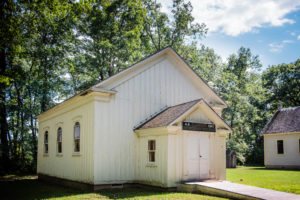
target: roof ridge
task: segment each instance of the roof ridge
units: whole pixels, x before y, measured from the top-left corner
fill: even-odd
[[[300,108],[300,106],[293,106],[295,107],[291,107],[279,109],[279,111],[281,111],[293,109]]]
[[[136,65],[143,62],[144,61],[153,56],[160,53],[169,48],[173,50],[174,49],[170,46],[167,46],[163,48],[155,52],[154,52],[138,61],[137,61],[129,66],[120,71],[116,73],[111,76],[109,76],[106,78],[100,81],[95,84],[89,87],[96,87],[96,88],[103,82],[111,78],[116,76],[125,71],[131,69],[129,68],[133,68]]]
[[[190,101],[178,104],[173,106],[169,106],[167,109],[174,107],[183,105],[184,104],[195,102],[203,100],[203,98],[198,98],[200,99],[197,99]]]

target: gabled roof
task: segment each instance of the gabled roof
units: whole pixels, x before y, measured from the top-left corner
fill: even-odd
[[[201,78],[186,62],[172,47],[167,47],[143,59],[135,64],[116,74],[104,80],[93,86],[93,88],[97,88],[114,89],[109,87],[109,85],[113,84],[118,80],[122,78],[127,77],[128,78],[130,74],[146,65],[148,63],[162,56],[167,54],[171,56],[188,72],[191,77],[191,79],[195,79],[196,80],[198,84],[202,85],[211,96],[219,101],[223,107],[228,107],[228,106],[224,100]]]
[[[283,133],[300,132],[300,105],[296,107],[288,108],[284,109],[280,109],[275,112],[263,129],[262,128],[261,134],[266,134]]]
[[[147,63],[148,63],[158,58],[163,55],[168,54],[172,56],[179,62],[181,63],[183,67],[184,67],[190,72],[191,76],[196,77],[195,79],[197,79],[199,84],[203,85],[211,94],[211,96],[212,96],[220,102],[222,107],[228,107],[228,106],[224,100],[220,97],[217,94],[196,72],[188,65],[185,61],[173,48],[169,47],[165,47],[159,51],[143,59],[135,64],[116,74],[98,83],[91,87],[76,94],[65,100],[61,103],[40,114],[39,116],[58,106],[61,106],[71,99],[72,99],[77,96],[79,96],[86,92],[95,91],[105,93],[112,93],[110,94],[116,93],[113,89],[104,87],[110,84],[123,77],[125,77],[134,71],[140,68]]]
[[[201,103],[204,103],[205,106],[209,108],[209,109],[221,122],[228,130],[232,130],[231,129],[221,117],[206,103],[204,99],[198,99],[192,101],[173,106],[169,107],[154,115],[136,127],[134,130],[143,129],[154,128],[159,127],[163,127],[171,125],[178,121],[184,116],[190,112],[192,112],[196,106],[197,106]]]

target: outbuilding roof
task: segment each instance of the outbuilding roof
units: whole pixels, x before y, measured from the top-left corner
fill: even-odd
[[[278,109],[273,115],[263,129],[262,128],[261,134],[268,134],[283,133],[300,132],[300,106],[296,106],[298,107],[294,107],[283,109]]]

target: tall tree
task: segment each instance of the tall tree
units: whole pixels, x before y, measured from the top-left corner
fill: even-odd
[[[263,125],[263,117],[260,112],[260,109],[263,109],[264,97],[264,92],[261,81],[259,72],[261,65],[258,56],[253,56],[250,49],[242,47],[238,50],[237,55],[231,55],[228,60],[228,63],[222,74],[222,79],[218,80],[218,86],[222,96],[229,106],[222,115],[233,129],[233,133],[229,135],[228,148],[236,151],[240,163],[244,163],[246,160],[252,153],[256,149],[261,149],[261,139],[259,135],[259,131]],[[262,159],[261,154],[259,159]]]
[[[98,1],[85,4],[85,14],[82,20],[82,24],[79,30],[82,38],[86,43],[85,49],[86,63],[90,68],[91,74],[98,75],[96,81],[102,80],[110,76],[123,69],[131,63],[141,57],[141,52],[137,50],[141,42],[140,37],[145,11],[141,4],[141,0],[118,0],[112,1],[106,0],[104,1]]]
[[[8,141],[9,133],[8,121],[7,120],[9,115],[8,114],[7,92],[12,80],[14,79],[14,70],[13,66],[14,58],[18,56],[20,49],[20,44],[22,43],[21,34],[21,29],[19,28],[20,22],[20,18],[18,14],[20,11],[18,6],[16,2],[11,0],[5,0],[0,2],[0,40],[0,114],[0,124],[1,148],[2,156],[1,154],[2,162],[4,167],[8,167],[9,161],[9,145]]]
[[[167,46],[170,46],[177,50],[179,50],[188,38],[191,39],[193,38],[198,39],[205,35],[207,31],[206,25],[204,23],[200,24],[194,22],[194,17],[192,16],[192,12],[193,8],[190,2],[186,2],[183,0],[173,0],[172,11],[171,9],[172,16],[168,16],[167,14],[160,11],[162,5],[153,0],[144,0],[143,3],[144,6],[147,10],[142,37],[144,47],[145,47],[144,51],[149,53],[153,52],[158,51]]]
[[[277,108],[278,104],[281,103],[284,107],[288,107],[299,106],[300,104],[300,58],[294,62],[289,64],[285,64],[275,65],[270,67],[264,72],[262,77],[263,81],[263,85],[267,90],[268,100],[267,102],[270,106],[271,111],[274,112]]]

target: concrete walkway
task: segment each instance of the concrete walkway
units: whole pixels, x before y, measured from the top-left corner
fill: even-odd
[[[277,200],[300,200],[300,195],[297,195],[289,193],[282,192],[251,186],[234,183],[227,181],[211,181],[207,182],[190,182],[178,185],[178,190],[189,192],[195,192],[202,193],[230,198],[241,199],[254,199]]]

